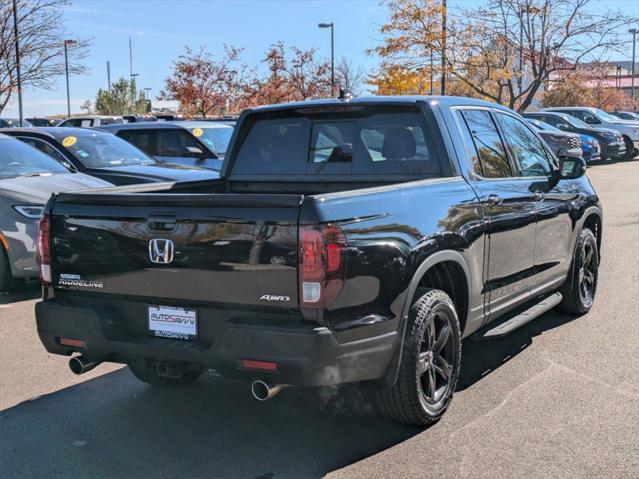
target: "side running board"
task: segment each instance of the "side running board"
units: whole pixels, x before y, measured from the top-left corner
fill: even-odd
[[[557,292],[544,298],[539,302],[513,317],[492,327],[481,329],[474,335],[475,339],[490,339],[500,337],[509,334],[558,305],[562,301],[563,297],[561,293]]]

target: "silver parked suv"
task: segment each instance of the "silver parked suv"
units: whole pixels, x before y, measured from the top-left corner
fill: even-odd
[[[45,203],[53,193],[112,186],[111,183],[80,173],[72,173],[58,162],[36,149],[16,139],[0,134],[0,291],[7,291],[18,279],[38,278],[38,268],[36,262],[37,227]]]

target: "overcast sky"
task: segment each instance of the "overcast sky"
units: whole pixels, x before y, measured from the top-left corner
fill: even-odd
[[[107,84],[106,61],[110,60],[112,81],[122,76],[129,77],[129,35],[133,45],[133,72],[139,74],[138,87],[150,87],[152,98],[158,93],[171,69],[172,61],[183,52],[185,45],[196,48],[203,45],[215,54],[220,54],[225,43],[244,48],[242,59],[250,65],[257,65],[270,45],[280,40],[304,48],[318,47],[320,56],[328,58],[330,54],[330,31],[317,28],[317,22],[335,22],[335,53],[337,58],[344,57],[368,69],[376,66],[378,60],[365,54],[366,49],[378,44],[380,40],[379,27],[386,20],[386,10],[375,0],[243,0],[227,1],[193,0],[76,0],[64,13],[67,26],[73,37],[92,38],[91,51],[86,63],[90,70],[88,75],[70,77],[72,112],[80,112],[80,106],[88,99],[94,98],[98,88],[105,88]],[[66,95],[63,78],[58,78],[53,91],[25,89],[24,106],[25,116],[41,116],[66,112]],[[593,8],[608,8],[639,16],[639,0],[597,0]],[[448,0],[450,7],[469,6],[481,0]],[[17,116],[17,106],[14,102],[1,116]],[[617,55],[615,59],[624,59],[623,55]]]

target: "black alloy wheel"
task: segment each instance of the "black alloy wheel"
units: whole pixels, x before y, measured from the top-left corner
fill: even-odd
[[[418,359],[417,371],[422,389],[422,397],[425,402],[424,407],[428,407],[437,403],[450,392],[455,350],[451,328],[447,316],[441,312],[437,312],[428,318],[426,325]]]
[[[585,228],[580,232],[576,246],[571,271],[560,291],[563,297],[560,307],[561,311],[571,314],[583,314],[589,311],[593,306],[596,293],[598,277],[598,270],[600,259],[598,249],[597,239],[590,228]]]
[[[582,303],[590,308],[593,304],[596,286],[597,265],[596,250],[596,243],[585,241],[582,245],[580,253],[581,257],[578,275],[579,291]]]

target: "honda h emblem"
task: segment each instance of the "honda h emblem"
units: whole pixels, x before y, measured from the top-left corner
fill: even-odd
[[[149,257],[152,262],[158,264],[168,264],[173,261],[174,253],[174,244],[171,240],[167,239],[151,239],[149,242]]]

